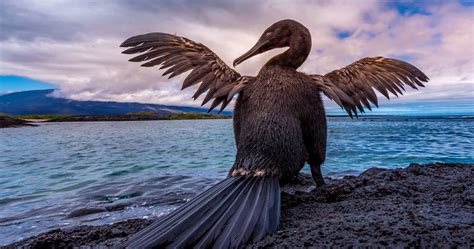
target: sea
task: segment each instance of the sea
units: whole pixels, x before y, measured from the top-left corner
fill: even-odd
[[[225,177],[233,162],[236,152],[231,119],[221,120],[190,120],[156,121],[43,123],[36,127],[8,128],[0,129],[0,245],[5,245],[56,228],[66,228],[78,225],[102,225],[133,218],[153,218],[167,213]],[[470,116],[444,116],[440,117],[367,117],[356,119],[333,117],[328,119],[328,135],[327,158],[323,166],[323,174],[328,177],[339,178],[349,175],[357,175],[370,167],[391,168],[407,167],[411,163],[449,162],[474,163],[474,118]],[[306,165],[304,172],[310,172]]]

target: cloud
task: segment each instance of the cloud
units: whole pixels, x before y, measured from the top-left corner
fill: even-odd
[[[191,101],[194,88],[180,92],[180,82],[184,76],[169,80],[163,77],[157,68],[141,68],[138,64],[127,62],[128,56],[120,54],[119,44],[128,37],[138,34],[158,31],[180,35],[205,44],[230,65],[232,60],[250,48],[264,29],[276,21],[287,18],[298,20],[309,28],[313,37],[313,50],[300,71],[323,74],[346,65],[362,57],[380,55],[405,59],[422,69],[432,80],[425,89],[418,91],[409,91],[406,95],[391,102],[442,101],[471,99],[474,94],[474,53],[473,8],[453,1],[418,5],[411,9],[405,5],[388,5],[380,1],[168,1],[159,2],[149,0],[135,1],[43,1],[5,0],[0,2],[0,75],[19,75],[57,84],[63,96],[86,100],[105,100],[147,102],[182,105],[200,105]],[[256,75],[265,61],[283,50],[279,49],[252,59],[236,68],[243,74]]]

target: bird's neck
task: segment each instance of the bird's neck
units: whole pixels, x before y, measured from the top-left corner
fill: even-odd
[[[308,56],[310,52],[311,48],[311,36],[304,34],[306,35],[296,35],[291,38],[290,42],[289,49],[282,53],[274,57],[267,62],[265,66],[275,65],[297,69],[300,65],[301,66]]]

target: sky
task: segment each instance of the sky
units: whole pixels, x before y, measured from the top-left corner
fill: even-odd
[[[181,81],[186,75],[167,80],[157,68],[142,68],[136,63],[127,62],[130,56],[121,54],[120,43],[130,36],[152,32],[163,32],[183,36],[206,45],[230,65],[233,60],[248,50],[269,25],[283,19],[294,19],[307,26],[312,35],[312,51],[306,62],[298,69],[302,72],[324,74],[367,56],[385,56],[404,60],[415,65],[428,75],[431,80],[424,89],[417,91],[410,89],[404,96],[387,101],[381,99],[381,105],[388,109],[398,106],[421,106],[425,103],[457,106],[474,102],[474,1],[327,1],[190,1],[116,0],[112,1],[72,0],[65,1],[53,0],[34,1],[14,0],[1,0],[0,5],[0,93],[31,89],[58,88],[54,95],[79,100],[105,100],[199,106],[201,101],[192,102],[191,97],[196,88],[191,88],[181,91]],[[285,49],[277,49],[251,59],[238,66],[236,70],[245,75],[256,75],[261,67],[268,59]],[[327,108],[336,108],[335,104],[326,100]]]
[[[31,90],[57,89],[53,84],[20,76],[6,75],[0,75],[0,94],[5,94],[15,92]]]

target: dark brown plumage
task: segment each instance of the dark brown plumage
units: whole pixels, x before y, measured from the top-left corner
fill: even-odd
[[[314,81],[325,94],[329,98],[333,100],[346,110],[348,114],[352,117],[352,113],[357,116],[357,111],[364,112],[364,106],[371,111],[371,104],[378,106],[377,97],[373,89],[377,90],[389,99],[389,92],[396,96],[402,95],[405,90],[405,84],[417,90],[417,86],[424,87],[423,82],[428,82],[428,77],[418,69],[412,65],[399,60],[381,57],[378,57],[367,57],[357,61],[341,69],[333,71],[323,76],[319,75],[310,75]]]
[[[256,77],[242,76],[227,65],[205,46],[182,37],[160,33],[151,33],[130,38],[123,43],[122,47],[131,47],[123,52],[127,54],[141,53],[129,61],[146,62],[142,66],[160,65],[172,77],[192,70],[183,83],[184,88],[200,83],[195,95],[195,99],[207,91],[203,104],[214,98],[210,111],[221,103],[221,111],[238,94],[234,115],[234,130],[237,149],[236,159],[227,179],[202,194],[179,210],[163,218],[131,239],[131,247],[150,246],[211,246],[219,248],[237,246],[250,240],[257,240],[276,230],[279,218],[279,186],[298,174],[305,162],[309,162],[315,183],[319,186],[325,184],[319,168],[325,159],[327,131],[325,114],[320,92],[336,102],[352,116],[371,108],[371,104],[378,106],[376,90],[389,99],[389,92],[394,95],[403,94],[406,85],[416,89],[429,79],[419,69],[405,62],[384,57],[364,58],[352,64],[324,75],[309,75],[295,70],[305,61],[311,50],[311,38],[309,30],[301,24],[292,20],[284,20],[271,25],[262,35],[254,47],[234,61],[234,67],[249,58],[274,48],[289,47],[286,51],[274,57],[265,64]],[[202,217],[194,217],[198,212]]]
[[[234,70],[227,66],[220,58],[204,45],[197,43],[185,38],[163,33],[150,33],[133,37],[122,43],[121,47],[132,47],[122,52],[125,54],[132,54],[141,53],[141,54],[128,60],[134,62],[142,62],[147,61],[141,66],[149,67],[161,65],[160,69],[167,69],[163,74],[163,76],[167,75],[171,78],[188,71],[192,70],[186,78],[183,83],[182,89],[201,83],[193,97],[195,100],[207,91],[207,93],[202,103],[202,106],[214,98],[210,111],[222,103],[221,110],[225,108],[230,101],[233,95],[237,94],[252,77],[242,76]]]

